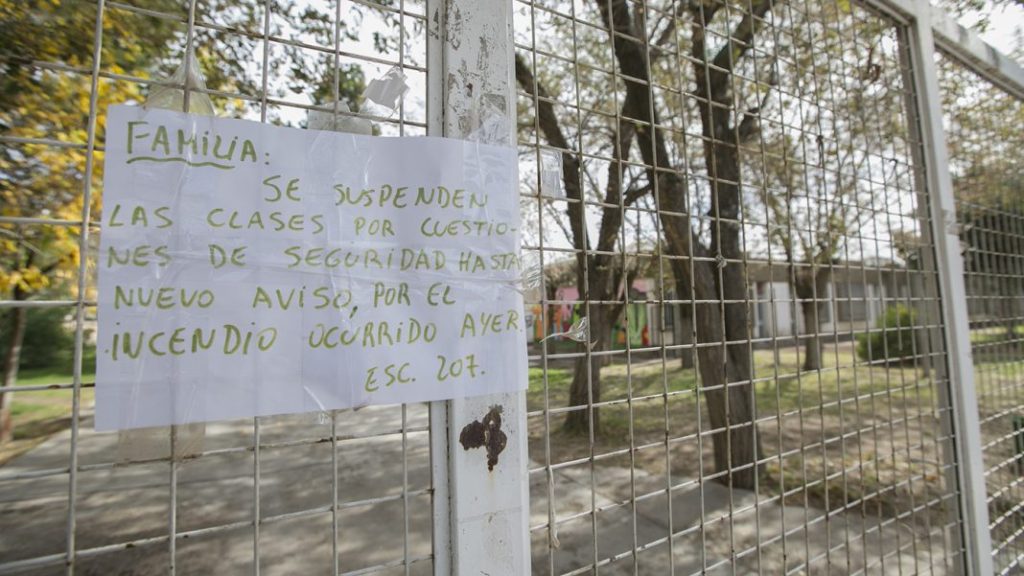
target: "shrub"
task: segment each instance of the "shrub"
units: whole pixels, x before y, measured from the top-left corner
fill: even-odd
[[[32,308],[27,311],[27,319],[19,366],[23,369],[51,367],[70,363],[74,341],[73,333],[65,327],[65,318],[69,309],[59,308]],[[0,315],[0,319],[3,323],[0,335],[0,359],[6,351],[11,336],[7,329],[9,320],[8,315],[14,311],[9,309],[6,314]]]
[[[905,361],[914,355],[914,327],[916,323],[916,315],[913,309],[901,305],[888,307],[885,312],[876,322],[877,331],[857,335],[857,356],[863,360],[897,362]]]

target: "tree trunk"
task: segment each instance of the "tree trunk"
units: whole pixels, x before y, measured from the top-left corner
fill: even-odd
[[[694,342],[693,333],[691,306],[687,304],[682,306],[682,312],[677,332],[679,335],[679,343],[688,347],[679,349],[680,353],[681,369],[686,370],[690,370],[694,368],[695,364],[695,351],[692,347]]]
[[[1008,290],[1003,299],[1004,299],[1007,309],[1004,315],[1006,319],[1006,330],[1005,337],[1010,343],[1011,348],[1017,348],[1018,310],[1019,310],[1018,301],[1022,293],[1019,283],[1016,279],[1010,278]]]
[[[593,357],[589,359],[590,369],[588,374],[588,357],[578,357],[575,362],[573,378],[570,388],[569,406],[576,407],[586,407],[592,403],[600,402],[600,364],[599,357]],[[595,435],[599,433],[599,411],[597,407],[568,411],[563,426],[564,430],[572,434],[588,434],[591,416],[593,418]],[[590,395],[588,395],[588,377],[590,385]]]
[[[811,371],[820,369],[821,365],[820,342],[818,335],[820,325],[818,303],[814,298],[814,292],[810,280],[797,277],[795,291],[797,296],[800,300],[800,308],[803,320],[802,337],[804,345],[804,355],[802,367],[803,371]]]
[[[725,345],[700,349],[701,375],[704,388],[725,384],[728,391],[705,391],[711,423],[717,429],[728,426],[729,434],[714,442],[716,470],[729,472],[718,481],[732,487],[754,490],[759,469],[756,463],[760,449],[754,414],[753,361],[749,349],[749,299],[743,263],[743,247],[738,221],[740,205],[739,201],[740,163],[737,142],[721,139],[735,135],[735,131],[727,129],[729,118],[716,108],[705,116],[705,155],[707,164],[714,177],[712,183],[714,206],[712,213],[716,218],[712,233],[711,253],[725,258],[722,266],[707,264],[699,269],[711,278],[703,282],[713,289],[699,300],[724,300],[726,304],[698,305],[698,336],[701,342],[721,342]],[[724,349],[725,358],[719,357],[710,362],[715,353],[722,354]],[[703,314],[708,318],[701,319],[701,309],[710,309]],[[724,334],[717,327],[724,326]],[[712,131],[711,124],[718,126]]]
[[[702,33],[718,6],[701,3],[690,3],[695,19],[692,53],[698,99],[705,103],[700,107],[705,158],[712,189],[712,246],[705,247],[691,227],[691,218],[662,218],[662,223],[670,254],[686,258],[701,257],[699,263],[691,260],[677,276],[677,281],[690,284],[698,301],[726,301],[730,303],[696,305],[698,343],[718,345],[698,349],[702,384],[712,425],[723,431],[713,437],[716,469],[728,473],[720,478],[723,483],[740,488],[754,488],[758,474],[756,462],[760,453],[754,413],[751,359],[748,346],[748,312],[739,223],[739,140],[753,133],[748,121],[733,127],[733,99],[730,94],[729,69],[749,48],[759,25],[772,5],[771,0],[753,2],[751,9],[736,26],[726,45],[710,60]],[[657,208],[664,213],[687,214],[687,185],[680,173],[652,168],[673,166],[654,104],[644,26],[634,27],[628,1],[615,0],[596,2],[608,30],[623,39],[614,43],[616,57],[622,74],[638,80],[627,82],[623,116],[637,119],[636,140],[651,183],[658,183]]]
[[[827,305],[826,296],[829,274],[829,270],[825,268],[816,268],[808,275],[797,275],[795,281],[795,291],[799,299],[804,322],[804,351],[803,371],[820,370],[822,365],[820,326],[823,307]]]
[[[818,304],[814,302],[802,304],[805,321],[809,326],[804,346],[805,347],[803,365],[802,369],[805,371],[813,371],[820,370],[822,365],[821,356],[821,345],[819,333]]]
[[[2,370],[2,387],[7,388],[13,387],[16,383],[21,352],[25,332],[27,316],[27,308],[17,307],[10,310],[7,320],[7,330],[10,336],[7,348],[4,352]],[[13,440],[13,424],[11,412],[11,405],[13,401],[13,392],[0,392],[0,443],[5,443]],[[15,299],[23,299],[16,294]]]
[[[676,326],[675,333],[678,337],[675,343],[685,345],[689,347],[679,349],[679,353],[682,370],[689,370],[694,368],[695,364],[696,351],[692,346],[694,342],[694,329],[693,320],[694,316],[693,293],[689,278],[688,263],[674,258],[671,263],[676,289],[677,299],[692,302],[681,304],[679,322]]]
[[[596,249],[592,253],[583,215],[582,170],[576,154],[563,152],[562,178],[567,198],[577,200],[566,205],[573,245],[577,250],[576,284],[584,301],[606,301],[614,299],[622,282],[628,287],[630,282],[624,263],[616,263],[610,252],[615,250],[625,212],[617,206],[622,199],[623,184],[619,160],[628,157],[635,131],[631,123],[620,123],[613,148],[615,161],[609,164],[608,185],[604,202],[611,207],[604,208],[598,229]],[[553,106],[548,100],[547,91],[537,81],[528,65],[517,55],[515,59],[516,80],[530,94],[537,96],[537,112],[540,128],[551,145],[567,151],[571,148],[566,137],[561,131]],[[577,359],[571,388],[569,406],[585,406],[600,399],[600,368],[610,360],[603,357],[592,357],[589,365],[585,356]],[[599,305],[590,310],[591,340],[598,340],[594,348],[599,349],[607,345],[611,327],[622,311],[621,306],[603,307]],[[598,430],[598,408],[591,408],[567,412],[564,429],[575,432],[589,431],[591,414],[594,420],[594,429]]]
[[[818,308],[819,304],[815,301],[807,300],[801,301],[801,308],[804,320],[804,331],[805,335],[804,342],[804,348],[803,371],[809,371],[819,370],[821,367],[821,345],[819,335],[819,319]]]
[[[698,349],[700,375],[711,429],[716,431],[712,436],[715,471],[728,473],[716,479],[721,483],[736,488],[753,489],[759,472],[756,462],[760,449],[759,438],[754,420],[754,402],[752,385],[749,381],[749,363],[733,361],[737,354],[726,353],[724,346],[711,346]],[[718,304],[698,305],[697,324],[706,328],[699,334],[702,340],[720,341],[724,335],[721,330],[722,318]]]
[[[574,368],[573,379],[570,386],[568,405],[572,407],[586,407],[599,402],[601,395],[600,374],[603,356],[581,356],[576,359]],[[587,434],[590,428],[590,419],[593,418],[593,427],[596,435],[599,431],[599,408],[593,407],[568,412],[563,426],[564,431],[574,434]],[[609,338],[610,324],[606,316],[608,312],[597,306],[590,310],[590,337],[598,342],[593,346],[593,350],[606,349],[606,344]],[[583,352],[588,344],[581,344],[580,349]]]

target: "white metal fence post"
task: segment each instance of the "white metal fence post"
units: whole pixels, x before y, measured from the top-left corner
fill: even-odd
[[[972,359],[964,268],[956,222],[956,209],[944,130],[938,79],[935,64],[935,42],[933,37],[930,6],[927,0],[917,0],[913,5],[914,15],[910,28],[910,54],[915,83],[916,102],[924,151],[929,206],[937,263],[949,367],[950,388],[955,430],[954,441],[956,449],[967,567],[970,574],[987,575],[993,570],[980,425]]]
[[[519,576],[530,572],[530,564],[526,413],[525,393],[512,393],[467,398],[431,404],[431,437],[434,489],[434,574],[479,574]],[[428,133],[497,144],[514,145],[515,96],[513,78],[512,4],[510,0],[428,0]],[[488,415],[500,414],[501,429],[507,436],[506,444],[493,468],[489,467],[484,450],[462,448],[459,437],[468,424],[485,421]]]

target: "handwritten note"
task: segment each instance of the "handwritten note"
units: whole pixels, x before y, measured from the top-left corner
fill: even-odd
[[[297,129],[127,106],[112,106],[108,115],[99,274],[99,312],[96,428],[107,430],[459,397],[523,389],[526,385],[525,322],[518,284],[521,272],[515,150],[441,138],[386,138]]]

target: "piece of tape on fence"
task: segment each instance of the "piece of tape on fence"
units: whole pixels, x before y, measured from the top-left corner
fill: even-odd
[[[177,427],[173,455],[171,449],[171,438],[172,432],[170,427],[139,428],[119,431],[117,445],[117,458],[119,463],[172,457],[176,459],[195,456],[203,451],[205,436],[205,423],[195,423]],[[151,91],[144,103],[144,108],[185,111],[185,87],[189,88],[188,112],[214,117],[214,107],[208,95],[202,92],[190,91],[196,88],[206,90],[205,78],[200,70],[194,47],[188,47],[188,57],[184,57],[175,71],[168,79],[175,86],[161,86]]]
[[[174,72],[165,81],[173,85],[167,86],[156,86],[151,90],[144,103],[144,107],[179,111],[185,111],[185,87],[189,89],[189,103],[187,112],[211,116],[215,115],[214,107],[208,95],[204,92],[197,92],[196,89],[206,91],[205,79],[199,67],[198,61],[193,47],[188,49],[188,57],[183,57],[182,61]]]
[[[560,337],[566,338],[577,342],[584,343],[588,343],[589,327],[589,317],[581,317],[574,322],[567,331],[553,333],[540,340],[543,342],[551,338]],[[590,347],[597,343],[595,341],[589,343]]]
[[[402,98],[408,92],[409,88],[405,74],[400,67],[394,66],[379,78],[375,78],[368,83],[363,94],[364,98],[391,111],[397,110]]]
[[[307,111],[307,125],[309,129],[367,135],[373,135],[373,125],[370,120],[351,115],[351,111],[348,105],[343,101],[336,101],[325,106],[336,108],[336,112],[313,109]]]
[[[525,294],[541,287],[543,274],[543,270],[539,256],[533,252],[525,253],[521,258],[521,275],[520,280],[521,292]]]
[[[465,139],[474,142],[493,144],[505,143],[509,140],[510,124],[506,109],[506,98],[499,94],[487,94],[474,103],[469,115],[469,123],[472,128]]]
[[[562,183],[563,169],[562,154],[553,150],[540,150],[540,191],[541,195],[556,199],[562,199],[566,198]]]
[[[171,458],[178,460],[199,455],[204,450],[206,423],[193,423],[176,426],[172,455],[172,427],[158,427],[123,430],[119,432],[117,446],[117,462],[122,463]]]

